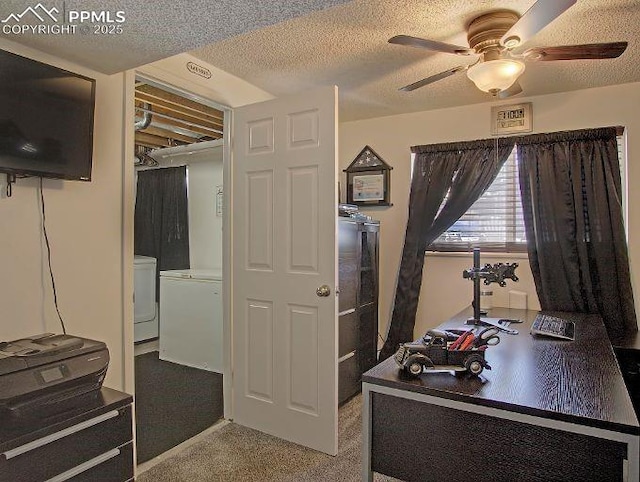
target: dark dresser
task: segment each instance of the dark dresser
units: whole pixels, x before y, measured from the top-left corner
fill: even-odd
[[[134,479],[132,421],[132,399],[130,395],[107,388],[103,388],[92,396],[82,398],[82,403],[76,403],[63,411],[49,415],[35,414],[29,417],[7,417],[0,419],[0,481],[4,482],[75,481],[126,482]]]
[[[379,280],[378,276],[379,252],[379,222],[345,217],[338,217],[339,235],[339,363],[339,404],[361,391],[361,378],[363,373],[373,367],[376,363],[378,323],[378,298]]]

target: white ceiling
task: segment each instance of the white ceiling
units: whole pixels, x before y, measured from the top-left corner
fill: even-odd
[[[491,101],[491,95],[479,92],[463,72],[412,92],[398,92],[398,88],[455,66],[473,62],[468,58],[388,44],[386,40],[399,33],[467,46],[465,28],[472,19],[485,12],[497,9],[508,9],[523,14],[535,0],[352,0],[272,0],[268,1],[242,0],[83,0],[43,1],[44,5],[87,10],[124,10],[126,15],[124,35],[103,37],[90,35],[79,40],[77,36],[0,36],[73,61],[104,73],[113,73],[186,51],[277,96],[300,91],[317,86],[336,84],[340,90],[340,120],[345,121]],[[579,0],[574,6],[540,32],[522,47],[563,45],[620,41],[630,42],[627,51],[618,59],[590,61],[530,62],[520,80],[525,95],[529,96],[615,84],[640,81],[640,0]],[[0,18],[21,11],[36,1],[1,0]]]
[[[399,92],[398,88],[455,66],[470,63],[475,59],[388,44],[387,39],[399,33],[467,46],[465,27],[474,17],[495,9],[508,9],[523,14],[535,1],[530,0],[355,0],[349,3],[215,43],[192,52],[196,56],[248,81],[277,96],[321,85],[338,84],[340,91],[340,121],[346,121],[490,101],[493,97],[478,90],[465,75],[461,73],[412,92]],[[527,63],[526,70],[520,80],[525,95],[538,95],[615,84],[640,81],[640,0],[579,0],[576,4],[539,33],[523,47],[579,44],[620,41],[630,42],[626,51],[619,59]]]
[[[0,38],[8,39],[69,60],[103,73],[111,74],[139,66],[217,41],[235,35],[266,26],[316,10],[341,4],[349,0],[121,0],[0,0],[0,20],[5,20],[9,14],[20,14],[28,7],[35,7],[40,4],[49,10],[55,7],[61,12],[55,16],[61,21],[64,12],[75,11],[97,12],[108,11],[114,19],[116,11],[124,11],[125,21],[121,24],[123,33],[114,35],[62,35],[6,34],[0,29]],[[29,12],[20,23],[34,25],[41,23]]]

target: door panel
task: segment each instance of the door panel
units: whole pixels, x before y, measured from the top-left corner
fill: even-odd
[[[245,395],[250,397],[269,402],[273,402],[273,341],[272,337],[273,329],[273,311],[271,301],[248,300],[247,319],[248,332],[246,348],[244,352],[247,356],[247,382]]]
[[[233,374],[234,418],[236,422],[330,454],[337,454],[337,305],[335,296],[337,265],[336,227],[337,205],[337,88],[332,87],[239,108],[234,111],[234,137],[232,171],[232,195],[233,279]],[[324,284],[329,288],[330,296],[317,296],[316,289]]]
[[[273,227],[274,218],[273,207],[273,171],[251,171],[246,173],[248,198],[247,210],[248,234],[246,239],[247,253],[247,268],[258,270],[272,270],[274,240],[273,239],[274,232]]]

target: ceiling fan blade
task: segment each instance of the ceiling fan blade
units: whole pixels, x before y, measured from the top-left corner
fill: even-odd
[[[394,44],[408,46],[425,49],[433,51],[441,52],[459,55],[470,55],[476,52],[469,48],[436,41],[430,40],[404,35],[398,35],[391,38],[388,42]]]
[[[519,82],[517,81],[508,88],[504,90],[499,92],[497,95],[498,98],[502,99],[514,96],[519,94],[523,92],[522,88]]]
[[[577,0],[537,0],[522,16],[502,37],[500,40],[501,45],[510,49],[519,46],[528,40],[559,16],[570,7],[575,4]]]
[[[537,47],[526,50],[523,55],[526,60],[538,61],[574,60],[579,59],[600,59],[617,58],[627,49],[627,42],[616,42],[614,43],[605,43],[548,47]]]
[[[401,91],[409,92],[424,86],[438,81],[448,77],[457,73],[468,69],[468,66],[458,66],[453,68],[435,75],[429,77],[408,85],[399,89]]]

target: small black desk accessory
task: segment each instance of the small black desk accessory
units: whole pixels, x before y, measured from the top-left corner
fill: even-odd
[[[484,284],[498,283],[502,287],[506,286],[506,278],[516,282],[520,279],[515,275],[515,270],[519,265],[516,263],[497,263],[493,265],[487,264],[483,267],[480,266],[480,248],[473,248],[473,268],[469,269],[463,271],[463,278],[472,280],[474,284],[474,298],[472,303],[474,312],[473,318],[468,319],[466,323],[476,325],[493,326],[509,334],[518,334],[517,330],[508,327],[509,324],[515,322],[521,322],[521,320],[482,317],[482,313],[480,307],[480,280],[483,279]]]

